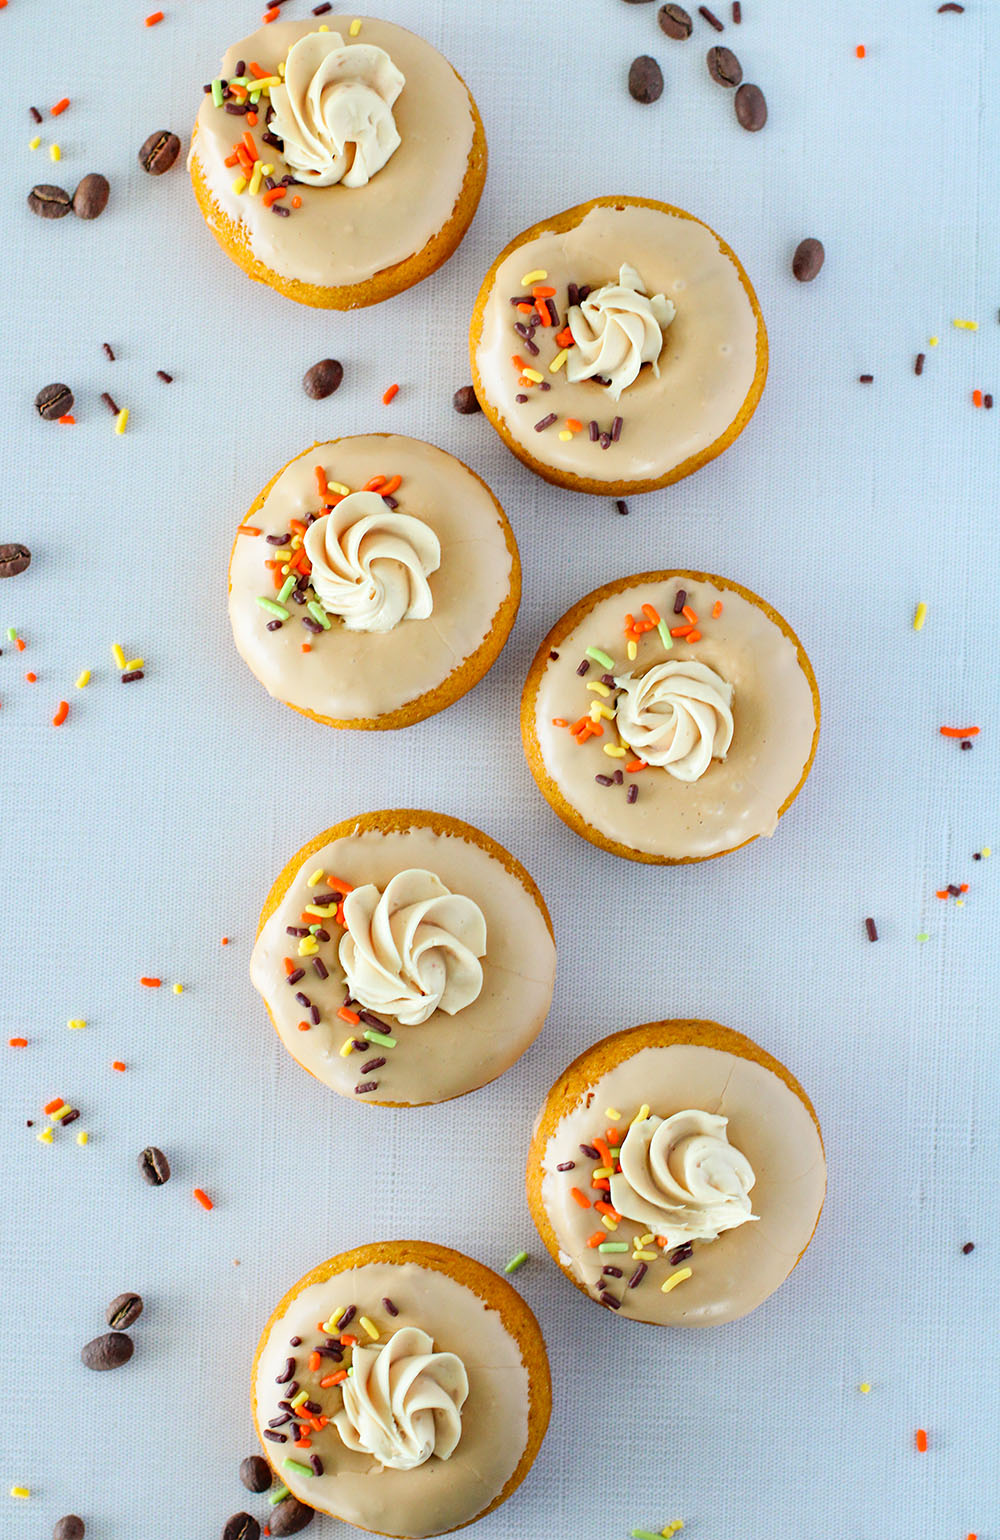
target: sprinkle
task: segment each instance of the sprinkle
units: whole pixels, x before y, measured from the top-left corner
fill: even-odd
[[[126,1072],[126,1066],[124,1062],[119,1060],[116,1060],[112,1062],[111,1068],[117,1072]]]
[[[927,1451],[928,1445],[928,1436],[926,1430],[918,1428],[915,1433],[915,1441],[916,1449],[922,1453]]]
[[[927,604],[922,601],[916,605],[913,620],[913,628],[916,632],[922,630],[925,622],[927,611]]]
[[[214,1206],[212,1201],[203,1190],[196,1187],[193,1191],[193,1196],[203,1209],[210,1212]]]
[[[555,356],[549,365],[549,373],[557,373],[564,365],[568,356],[568,349],[563,347]]]
[[[37,675],[33,672],[27,672],[25,675],[25,681],[32,683],[37,682]]]
[[[144,678],[144,673],[140,670],[134,670],[122,674],[121,681],[123,684],[140,680]]]
[[[932,347],[936,347],[939,343],[939,339],[937,336],[933,336],[928,339],[928,346]]]
[[[534,424],[534,431],[539,432],[543,431],[556,421],[557,414],[553,413],[549,413]]]
[[[314,1474],[311,1467],[305,1465],[300,1462],[290,1458],[285,1458],[282,1462],[283,1467],[301,1476],[311,1478]],[[265,16],[265,20],[269,19]]]
[[[394,383],[387,388],[383,394],[382,399],[383,405],[389,405],[394,399],[398,393],[400,388],[398,384]]]
[[[866,1395],[870,1393],[871,1389],[871,1384],[868,1382],[861,1382],[858,1387],[859,1392]]]
[[[527,287],[532,284],[544,281],[548,276],[547,270],[537,269],[539,270],[533,270],[522,277],[520,281],[523,287]]]
[[[866,384],[871,384],[874,380],[874,376],[870,373],[859,375],[859,383]]]
[[[858,44],[855,51],[857,59],[862,59],[866,57],[866,49],[864,44]]]
[[[345,1058],[349,1056],[354,1049],[354,1043],[352,1038],[346,1038],[339,1051],[340,1056]]]
[[[139,981],[142,986],[153,988],[160,988],[163,981],[159,978],[142,976]]]
[[[864,924],[869,942],[874,942],[878,940],[878,934],[875,922],[872,917],[865,917]]]
[[[85,1130],[81,1130],[77,1133],[76,1140],[77,1144],[84,1147],[89,1141],[89,1133]]]
[[[119,411],[116,419],[115,428],[115,433],[120,436],[124,434],[129,415],[129,408],[124,408]]]
[[[959,739],[970,738],[978,735],[980,731],[979,726],[973,726],[965,728],[956,728],[945,726],[941,726],[939,730],[940,734],[945,737]]]
[[[983,394],[981,390],[975,389],[972,393],[972,402],[975,408],[980,408],[983,406]]]
[[[614,660],[607,653],[600,649],[595,647],[587,647],[585,650],[587,657],[598,663],[605,669],[610,670],[614,668]]]
[[[287,1486],[281,1485],[269,1494],[268,1499],[269,1505],[274,1506],[281,1502],[291,1494]]]
[[[22,1048],[27,1046],[28,1040],[22,1037],[13,1037],[8,1040],[8,1045],[13,1048]]]
[[[923,372],[926,355],[921,352],[916,355],[914,366],[914,371],[915,375],[920,376]]]
[[[41,141],[39,136],[34,136],[29,142],[29,149],[36,150],[40,145]]]
[[[70,104],[70,99],[67,97],[60,100],[50,108],[50,114],[54,117],[61,115],[67,109]]]
[[[349,33],[352,37],[356,36],[361,32],[362,23],[360,18],[356,18],[350,23]]]
[[[30,105],[29,110],[29,115],[34,123],[39,124],[43,121],[42,115],[36,107]]]
[[[53,143],[49,149],[50,158],[53,162],[57,162],[61,160],[61,149],[58,143]]]
[[[601,1254],[624,1253],[629,1250],[628,1244],[624,1242],[602,1240],[596,1248]]]
[[[282,620],[286,620],[289,616],[289,612],[286,608],[267,597],[258,596],[256,601],[259,606],[275,618]]]
[[[978,330],[978,322],[969,319],[955,318],[952,323],[954,328],[959,329],[973,331]]]
[[[510,1275],[516,1272],[525,1264],[528,1259],[528,1253],[525,1251],[520,1251],[513,1256],[507,1263],[504,1268],[504,1274]],[[539,276],[545,276],[545,273]],[[522,280],[526,282],[529,280]]]
[[[367,1041],[386,1048],[394,1048],[397,1044],[397,1039],[388,1035],[379,1032],[373,1029],[367,1029],[364,1033],[364,1037]]]
[[[61,701],[52,720],[52,725],[57,727],[62,725],[65,721],[69,712],[69,704],[65,701]]]
[[[19,1499],[27,1499],[31,1497],[30,1489],[19,1485],[15,1485],[10,1488],[10,1496]]]
[[[380,1331],[366,1315],[359,1317],[359,1323],[363,1329],[372,1340],[377,1340],[380,1335]]]
[[[184,988],[183,984],[179,983],[175,983],[172,987],[175,994],[179,994],[183,993]]]
[[[617,1122],[622,1116],[621,1112],[616,1109],[610,1107],[605,1109],[605,1115],[611,1122]]]
[[[578,1204],[581,1208],[589,1209],[591,1205],[590,1201],[578,1187],[574,1186],[570,1188],[570,1195],[574,1202]]]
[[[222,82],[220,78],[215,78],[211,83],[211,93],[214,105],[218,108],[222,107],[224,98],[223,95]]]
[[[145,17],[145,26],[148,28],[156,25],[164,19],[164,13],[161,11],[157,11]]]
[[[40,1133],[36,1135],[36,1139],[40,1142],[50,1144],[53,1142],[52,1127],[48,1127]]]
[[[665,1293],[671,1292],[673,1289],[692,1275],[692,1269],[688,1267],[677,1269],[661,1286],[661,1291]]]

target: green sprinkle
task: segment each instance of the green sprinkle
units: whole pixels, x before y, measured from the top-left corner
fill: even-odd
[[[615,667],[613,658],[601,649],[593,647],[587,647],[585,651],[587,656],[601,665],[607,671],[611,670]]]
[[[256,600],[257,604],[268,613],[278,619],[285,620],[289,617],[289,611],[282,605],[267,597],[258,596]]]
[[[629,1250],[628,1244],[624,1242],[619,1242],[609,1241],[600,1244],[597,1249],[601,1253],[623,1253]]]
[[[633,1529],[630,1533],[633,1540],[662,1540],[661,1536],[644,1529]]]
[[[290,1495],[290,1490],[286,1485],[281,1485],[269,1494],[268,1500],[270,1505],[276,1505]]]
[[[298,1409],[308,1398],[308,1392],[303,1390],[298,1393],[290,1403],[293,1409]]]
[[[214,105],[218,108],[223,107],[223,91],[221,78],[215,78],[211,84],[211,92]]]
[[[278,594],[278,602],[282,604],[286,601],[295,587],[297,582],[297,577],[293,574],[289,574]]]
[[[311,1468],[294,1459],[285,1457],[282,1462],[284,1468],[294,1472],[299,1475],[310,1479],[314,1474]]]
[[[664,649],[668,651],[673,649],[673,640],[670,635],[669,628],[667,621],[661,618],[657,625],[657,631]]]
[[[321,927],[318,923],[311,925],[308,927],[310,934],[314,935],[318,932]]]
[[[365,1039],[373,1043],[386,1048],[394,1048],[397,1043],[396,1039],[371,1029],[369,1029],[364,1032]]]
[[[7,635],[9,640],[13,641],[17,641],[17,631],[15,627],[11,626],[7,628]]]
[[[249,100],[251,105],[255,106],[259,103],[261,94],[260,89],[250,92]]]
[[[919,942],[925,942],[930,939],[929,933],[923,932],[917,934],[916,939]]]
[[[307,607],[308,611],[319,624],[326,630],[331,629],[331,623],[325,611],[320,603],[316,599],[308,602]]]
[[[526,1251],[520,1251],[511,1258],[504,1267],[504,1273],[510,1275],[516,1272],[525,1264],[528,1259],[528,1255]]]

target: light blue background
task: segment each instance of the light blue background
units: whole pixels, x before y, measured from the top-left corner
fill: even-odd
[[[94,1540],[212,1536],[245,1500],[236,1464],[251,1449],[246,1380],[257,1331],[282,1290],[321,1257],[373,1238],[428,1235],[498,1265],[524,1245],[533,1259],[517,1278],[549,1340],[556,1385],[551,1433],[529,1481],[479,1532],[493,1540],[611,1540],[683,1516],[690,1538],[997,1540],[997,860],[970,860],[997,830],[997,508],[999,415],[971,408],[973,387],[1000,394],[997,7],[975,0],[960,17],[920,4],[745,0],[745,24],[724,34],[770,102],[767,130],[745,135],[702,61],[715,36],[701,20],[685,45],[658,32],[654,4],[387,0],[384,14],[433,40],[467,77],[484,114],[492,165],[480,213],[459,254],[434,278],[374,311],[347,316],[306,311],[248,283],[203,230],[182,166],[154,181],[134,159],[151,129],[187,130],[224,46],[259,23],[255,4],[166,0],[163,25],[145,30],[141,4],[11,1],[0,17],[5,76],[0,539],[31,544],[31,573],[0,585],[0,621],[28,638],[23,657],[0,638],[3,912],[0,1031],[30,1038],[26,1051],[3,1050],[4,1416],[0,1535],[36,1540],[62,1511],[80,1511]],[[613,1320],[576,1294],[542,1253],[522,1200],[522,1156],[539,1099],[568,1059],[603,1032],[653,1017],[711,1016],[750,1033],[800,1075],[823,1119],[832,1178],[826,1212],[807,1259],[779,1295],[744,1322],[705,1333],[663,1333]],[[758,290],[771,337],[771,378],[753,423],[732,451],[688,482],[632,502],[631,515],[547,487],[515,463],[483,420],[456,417],[449,398],[468,377],[464,328],[482,273],[512,234],[548,213],[608,191],[653,195],[691,209],[733,242]],[[347,1105],[310,1081],[280,1048],[246,976],[256,915],[271,879],[299,844],[336,819],[381,805],[432,806],[479,823],[528,864],[552,908],[560,950],[556,1004],[539,1044],[500,1083],[454,1104],[407,1114]],[[569,602],[608,577],[672,564],[708,568],[744,581],[788,615],[813,658],[824,701],[823,741],[809,784],[773,840],[693,870],[643,870],[592,850],[557,823],[526,773],[516,731],[519,687],[538,640]],[[505,502],[521,545],[526,590],[513,640],[484,684],[442,716],[388,738],[332,734],[269,700],[235,655],[225,615],[225,566],[234,525],[272,471],[314,438],[387,428],[425,437],[465,457]],[[121,1289],[146,1296],[133,1364],[113,1377],[88,1374],[77,1355]],[[74,183],[93,168],[112,179],[112,202],[99,223],[35,221],[23,201],[35,179]],[[57,1093],[81,1108],[92,1142],[41,1147],[23,1124]],[[75,429],[40,423],[31,400],[48,380],[67,380],[77,393]],[[664,98],[640,108],[624,89],[629,60],[648,50],[664,65]],[[63,146],[61,166],[28,149],[28,108],[68,94],[73,107],[40,131]],[[325,354],[344,361],[345,385],[325,404],[303,397],[301,373]],[[827,267],[810,288],[793,283],[789,257],[806,233],[825,240]],[[175,1177],[159,1192],[141,1183],[134,1157],[151,1140],[169,1152]],[[122,690],[109,657],[112,640],[148,661],[144,683]],[[984,728],[971,754],[939,737],[939,724],[972,720]],[[132,413],[123,439],[97,396],[105,389]],[[142,973],[184,982],[184,995],[140,989]],[[965,907],[937,902],[934,889],[969,880]],[[49,723],[60,697],[72,713],[59,733]],[[197,1184],[216,1199],[210,1215],[191,1200]],[[919,599],[930,606],[922,634],[910,626]]]

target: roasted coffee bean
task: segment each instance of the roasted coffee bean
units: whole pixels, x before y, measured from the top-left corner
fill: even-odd
[[[481,407],[472,385],[467,385],[457,389],[453,396],[453,407],[458,414],[470,415],[481,411]]]
[[[177,159],[181,146],[178,136],[170,131],[160,130],[149,135],[138,152],[138,160],[143,169],[151,175],[158,176],[170,169]]]
[[[708,50],[706,60],[710,76],[716,83],[725,87],[738,87],[743,79],[742,68],[736,55],[729,49],[723,46],[715,46]]]
[[[636,57],[630,68],[628,79],[628,90],[635,101],[646,104],[654,102],[661,96],[663,89],[663,78],[661,70],[656,60],[649,55]]]
[[[43,388],[35,397],[35,408],[44,420],[53,421],[70,412],[74,404],[73,392],[65,384],[53,383]]]
[[[53,1530],[53,1540],[82,1540],[85,1533],[85,1523],[79,1516],[71,1514],[58,1519]]]
[[[90,173],[83,178],[73,194],[72,203],[73,212],[79,217],[86,220],[97,219],[107,206],[110,189],[107,179],[101,173]]]
[[[136,1293],[126,1292],[116,1297],[107,1307],[106,1316],[107,1324],[116,1331],[122,1331],[132,1326],[142,1313],[143,1307],[142,1297]]]
[[[32,212],[42,218],[55,219],[62,218],[71,211],[71,201],[69,194],[62,188],[49,184],[37,184],[28,194],[27,202]]]
[[[272,1471],[267,1461],[261,1456],[256,1454],[245,1458],[241,1463],[239,1473],[242,1484],[250,1491],[258,1494],[268,1491],[272,1483]]]
[[[225,1525],[222,1534],[222,1540],[259,1540],[261,1532],[259,1523],[255,1518],[244,1512],[240,1512],[231,1516]]]
[[[27,547],[19,543],[9,543],[0,545],[0,578],[16,575],[26,570],[31,560],[30,552]]]
[[[110,1332],[87,1343],[81,1351],[81,1359],[85,1366],[91,1369],[100,1371],[114,1369],[127,1363],[133,1354],[134,1346],[132,1339],[127,1335],[117,1332]]]
[[[282,1537],[297,1534],[311,1523],[314,1516],[314,1510],[290,1495],[272,1509],[269,1521],[271,1536]]]
[[[170,1178],[170,1167],[167,1158],[163,1152],[156,1147],[150,1146],[144,1149],[138,1158],[138,1164],[144,1180],[151,1185],[159,1187],[165,1184]]]
[[[822,242],[815,238],[809,237],[802,240],[796,248],[792,262],[792,273],[799,282],[810,282],[819,274],[825,259],[825,252]]]
[[[658,13],[658,21],[661,29],[669,37],[676,40],[684,40],[690,37],[693,28],[692,17],[679,4],[669,3],[662,5]]]
[[[742,83],[736,92],[734,104],[737,118],[741,126],[747,131],[754,132],[761,130],[767,121],[767,107],[765,97],[758,86],[748,83]]]
[[[339,361],[332,359],[323,359],[309,368],[305,374],[302,382],[305,393],[313,399],[320,400],[329,396],[337,390],[343,380],[343,367]]]

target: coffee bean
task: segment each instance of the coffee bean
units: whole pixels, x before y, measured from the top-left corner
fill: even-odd
[[[144,1180],[151,1185],[158,1187],[164,1185],[170,1178],[170,1167],[167,1158],[162,1151],[155,1147],[149,1146],[144,1149],[138,1158],[138,1164]]]
[[[290,1495],[273,1508],[269,1521],[271,1536],[282,1537],[296,1534],[309,1525],[314,1517],[314,1510]]]
[[[759,87],[753,84],[742,83],[736,92],[734,105],[737,118],[741,126],[747,131],[754,132],[761,130],[767,121],[767,107],[765,97]]]
[[[71,200],[68,193],[63,189],[50,184],[38,184],[29,192],[27,200],[29,207],[34,214],[47,219],[59,219],[69,213],[71,208]]]
[[[715,46],[708,50],[706,61],[710,76],[716,83],[725,87],[738,87],[743,79],[742,68],[736,55],[729,49],[723,46]]]
[[[81,1351],[81,1358],[85,1366],[93,1370],[103,1371],[119,1367],[128,1362],[134,1352],[134,1343],[130,1337],[118,1332],[110,1332],[87,1343]]]
[[[222,1540],[259,1540],[261,1532],[259,1523],[255,1518],[244,1512],[240,1512],[231,1516],[225,1525],[222,1534]]]
[[[792,262],[792,273],[799,282],[810,282],[819,274],[825,259],[825,252],[822,242],[815,238],[809,237],[801,240],[795,251]]]
[[[73,194],[72,203],[73,212],[80,218],[87,220],[97,219],[107,206],[110,189],[107,179],[101,173],[90,173],[83,178]]]
[[[31,560],[30,552],[27,547],[19,543],[0,544],[0,578],[16,575],[26,570]]]
[[[466,385],[455,391],[453,398],[453,406],[456,412],[465,415],[473,414],[481,411],[481,407],[472,385]]]
[[[332,359],[323,359],[309,368],[305,374],[302,383],[305,393],[313,399],[320,400],[329,396],[337,390],[343,380],[343,367],[339,361]]]
[[[662,5],[658,13],[658,21],[661,29],[669,37],[676,40],[684,40],[690,37],[693,26],[692,19],[688,12],[677,4],[670,3]]]
[[[122,1331],[132,1326],[142,1313],[143,1307],[142,1297],[136,1293],[126,1292],[116,1297],[107,1307],[106,1316],[107,1324],[116,1331]]]
[[[242,1484],[250,1491],[258,1494],[268,1491],[272,1483],[272,1471],[267,1461],[261,1455],[252,1455],[247,1457],[241,1462],[239,1473]]]
[[[628,87],[631,96],[638,102],[646,104],[654,102],[661,96],[663,89],[663,76],[657,61],[650,56],[639,56],[633,62],[629,70]]]
[[[53,421],[70,412],[74,404],[74,396],[69,387],[59,382],[45,386],[35,397],[35,408],[44,420]]]
[[[58,1519],[53,1530],[53,1540],[82,1540],[85,1533],[85,1523],[79,1516],[71,1514]]]
[[[158,176],[170,169],[177,159],[181,146],[178,136],[170,131],[160,130],[149,135],[138,152],[138,160],[143,169],[151,175]]]

